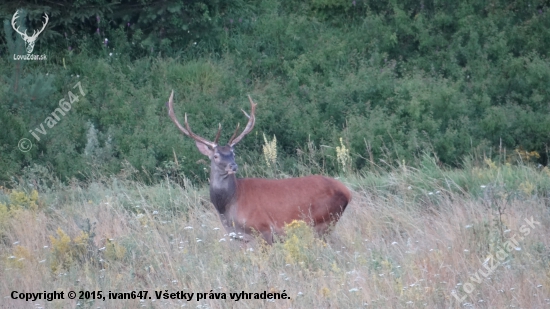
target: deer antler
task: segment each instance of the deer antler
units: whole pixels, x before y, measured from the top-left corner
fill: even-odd
[[[17,10],[16,12],[13,16],[11,22],[13,29],[22,36],[27,37],[28,37],[25,30],[25,33],[23,33],[20,31],[18,25],[16,28],[16,25],[15,20],[19,17],[18,13],[19,14]]]
[[[253,129],[255,122],[255,109],[257,104],[253,102],[253,101],[250,96],[248,96],[251,106],[251,111],[249,116],[244,110],[242,110],[246,117],[249,119],[247,124],[245,128],[241,134],[237,137],[235,139],[235,135],[236,135],[238,131],[239,125],[237,125],[237,128],[228,143],[231,147],[232,147],[238,143],[245,136]]]
[[[33,36],[32,34],[31,38],[35,38],[42,32],[43,32],[49,20],[48,14],[44,13],[45,17],[45,22],[43,22],[43,24],[42,29],[35,34],[36,30],[33,30]]]
[[[199,136],[192,132],[189,126],[187,118],[187,114],[185,114],[185,122],[184,120],[185,127],[180,124],[175,115],[173,107],[173,99],[174,91],[172,90],[168,103],[168,114],[171,119],[182,133],[194,139],[194,140],[206,145],[213,149],[218,146],[218,143],[221,132],[221,124],[219,124],[218,130],[214,142],[212,142],[204,138]],[[255,122],[255,108],[257,104],[253,102],[250,96],[248,96],[251,106],[251,112],[249,116],[244,110],[242,110],[245,115],[249,120],[245,128],[241,134],[237,136],[238,131],[240,125],[238,124],[236,129],[229,141],[228,144],[232,147],[238,143],[245,136],[253,129]]]
[[[173,107],[173,99],[174,91],[172,90],[169,100],[168,105],[169,110],[168,114],[171,119],[182,133],[201,143],[206,145],[213,149],[217,147],[217,143],[220,135],[221,129],[221,123],[219,126],[218,132],[216,136],[215,142],[212,142],[193,133],[190,128],[187,119],[187,114],[185,114],[185,128],[180,124],[175,115]]]
[[[42,32],[43,32],[49,20],[48,14],[44,13],[45,17],[45,22],[43,22],[43,25],[41,30],[36,33],[36,30],[33,31],[33,35],[32,36],[28,36],[26,32],[28,30],[25,30],[25,33],[19,31],[19,26],[16,27],[16,19],[19,18],[19,14],[17,10],[16,12],[13,16],[11,22],[13,29],[18,33],[25,38],[30,39],[34,39]]]

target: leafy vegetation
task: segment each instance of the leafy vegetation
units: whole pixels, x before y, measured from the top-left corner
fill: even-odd
[[[304,172],[301,155],[311,147],[318,148],[315,172],[333,174],[343,170],[335,148],[347,149],[351,157],[346,167],[358,172],[384,160],[392,166],[404,161],[417,166],[423,153],[430,152],[444,165],[462,166],[465,155],[501,156],[519,151],[538,152],[538,161],[546,166],[549,135],[550,34],[549,1],[472,1],[455,3],[435,1],[280,1],[272,0],[229,3],[221,1],[121,2],[114,5],[96,1],[77,1],[76,6],[29,1],[25,7],[29,18],[17,22],[39,27],[44,10],[50,14],[50,24],[38,40],[34,53],[47,54],[48,61],[14,61],[10,55],[21,52],[22,39],[12,31],[9,20],[21,2],[8,1],[0,7],[5,26],[0,63],[0,121],[5,132],[0,136],[0,179],[6,186],[13,177],[23,177],[22,168],[36,166],[62,180],[92,178],[96,175],[134,172],[133,176],[150,183],[184,174],[194,181],[203,181],[207,175],[192,142],[180,136],[166,115],[165,103],[171,90],[175,89],[176,112],[181,119],[186,112],[196,133],[212,138],[219,122],[225,127],[222,138],[228,138],[237,122],[245,122],[239,108],[247,109],[246,95],[250,93],[258,104],[256,130],[239,145],[239,158],[246,164],[261,164],[263,135],[277,137],[278,171],[298,176]],[[36,132],[45,121],[79,81],[85,93],[60,120],[43,135]],[[25,154],[16,147],[21,138],[28,138],[34,145]]]

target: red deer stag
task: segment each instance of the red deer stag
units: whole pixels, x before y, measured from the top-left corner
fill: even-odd
[[[284,226],[294,220],[303,220],[311,224],[319,235],[324,234],[331,225],[337,222],[351,199],[350,191],[339,181],[319,175],[297,178],[275,180],[271,179],[248,178],[240,179],[236,178],[237,164],[235,163],[234,146],[240,141],[253,129],[255,122],[255,111],[256,105],[249,96],[251,107],[250,115],[243,111],[248,119],[248,123],[241,134],[237,136],[239,125],[226,146],[218,146],[221,129],[220,123],[214,142],[205,139],[193,133],[190,128],[185,113],[185,127],[180,124],[175,115],[173,107],[173,90],[168,101],[169,116],[181,132],[194,140],[198,150],[209,158],[211,162],[210,179],[210,199],[217,210],[223,225],[230,235],[237,236],[247,242],[253,239],[254,231],[259,232],[263,238],[268,244],[272,244],[274,234],[282,235]]]

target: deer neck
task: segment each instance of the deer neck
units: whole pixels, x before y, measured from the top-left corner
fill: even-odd
[[[225,215],[236,199],[237,185],[237,180],[234,174],[227,175],[224,177],[217,175],[212,175],[215,173],[211,173],[210,192],[210,197],[211,201],[214,205],[220,215]]]

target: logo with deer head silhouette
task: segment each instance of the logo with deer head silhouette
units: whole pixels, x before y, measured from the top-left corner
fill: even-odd
[[[12,18],[11,23],[11,24],[13,28],[17,33],[21,35],[22,39],[25,41],[25,45],[27,53],[30,54],[32,53],[35,45],[36,40],[39,34],[41,34],[44,30],[49,20],[49,19],[48,15],[44,13],[45,17],[45,22],[43,22],[43,24],[42,29],[37,32],[36,30],[33,30],[33,34],[29,36],[26,29],[24,33],[19,30],[19,26],[16,26],[16,21],[19,16],[19,11],[16,11]]]

